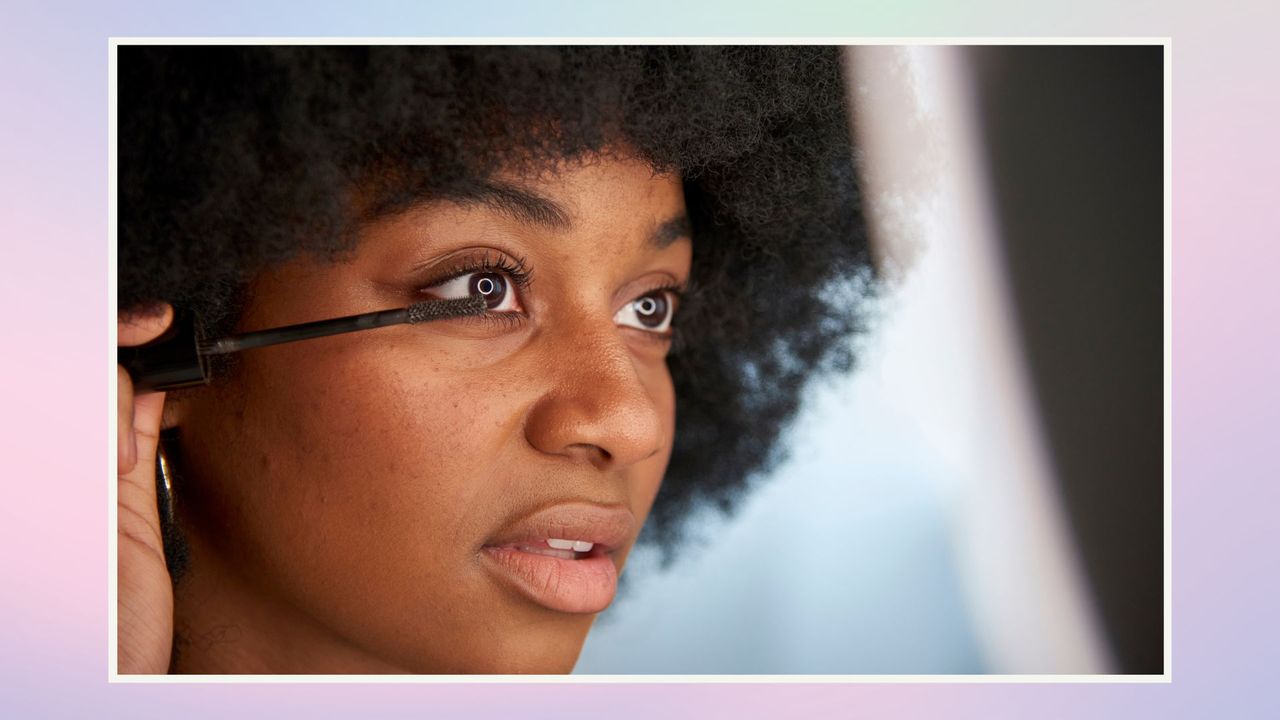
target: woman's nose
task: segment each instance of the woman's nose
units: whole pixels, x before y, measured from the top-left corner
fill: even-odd
[[[525,431],[529,443],[541,452],[587,462],[602,470],[622,468],[649,458],[661,449],[667,435],[663,414],[653,394],[662,388],[647,386],[642,368],[638,367],[615,326],[585,334],[566,334],[555,348],[548,348],[548,376],[554,378],[528,415]]]

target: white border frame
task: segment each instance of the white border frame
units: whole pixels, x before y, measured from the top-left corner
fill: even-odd
[[[116,371],[108,370],[108,467],[114,480],[108,479],[108,683],[202,684],[207,683],[395,683],[515,683],[526,684],[675,683],[786,684],[809,683],[848,684],[1026,684],[1030,683],[1103,684],[1166,684],[1172,682],[1172,555],[1172,445],[1172,302],[1172,39],[1168,37],[1060,37],[858,38],[842,37],[728,38],[665,38],[385,37],[184,37],[109,37],[108,42],[108,301],[109,367],[116,365],[118,284],[117,279],[117,48],[122,45],[679,45],[702,44],[731,45],[950,45],[1158,45],[1164,48],[1164,446],[1164,673],[1159,675],[1100,674],[1096,675],[1012,674],[966,675],[342,675],[122,675],[118,673],[117,501],[118,477],[116,438],[118,432]]]

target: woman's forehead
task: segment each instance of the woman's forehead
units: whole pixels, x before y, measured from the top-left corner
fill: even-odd
[[[607,158],[589,162],[573,163],[531,174],[499,173],[489,179],[458,184],[406,210],[366,224],[362,245],[385,246],[388,252],[407,241],[429,246],[449,243],[464,237],[475,241],[510,231],[521,237],[579,238],[614,249],[648,253],[663,251],[678,240],[692,238],[679,174],[656,172],[645,162],[629,158]]]
[[[678,221],[685,218],[685,199],[681,180],[675,172],[655,172],[648,163],[626,156],[619,158],[600,158],[587,162],[566,166],[532,177],[498,176],[496,180],[532,199],[540,200],[555,218],[564,221],[559,229],[570,232],[603,227],[617,229],[633,227],[650,229],[650,235],[661,227],[667,228],[654,239],[670,243],[670,228],[687,229],[687,219],[682,226]]]

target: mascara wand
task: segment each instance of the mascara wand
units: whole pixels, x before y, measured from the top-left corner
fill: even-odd
[[[400,324],[414,324],[484,314],[488,306],[483,296],[473,295],[465,298],[426,301],[402,308],[372,312],[239,334],[207,342],[197,341],[193,317],[189,312],[178,315],[169,329],[160,337],[147,345],[118,348],[118,363],[129,372],[136,394],[164,391],[207,384],[209,380],[206,360],[209,356],[233,353],[249,349]]]

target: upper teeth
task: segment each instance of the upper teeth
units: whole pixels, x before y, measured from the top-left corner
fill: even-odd
[[[571,550],[578,552],[585,552],[591,550],[594,544],[590,542],[572,540],[558,539],[547,539],[547,543],[552,549]]]

